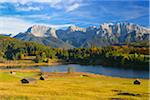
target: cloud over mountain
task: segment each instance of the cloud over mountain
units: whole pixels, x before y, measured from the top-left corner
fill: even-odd
[[[122,0],[118,1],[114,0],[105,0],[107,1],[101,0],[0,0],[0,13],[1,19],[7,19],[7,17],[9,21],[5,20],[7,24],[6,24],[2,21],[1,23],[3,23],[1,27],[11,27],[7,25],[11,25],[17,18],[18,21],[16,26],[15,22],[13,27],[12,25],[12,28],[17,31],[13,31],[13,33],[18,32],[24,28],[21,26],[28,26],[28,24],[39,24],[59,26],[63,26],[76,25],[81,27],[85,27],[92,26],[100,24],[107,22],[130,22],[138,24],[144,26],[148,27],[149,25],[148,21],[149,19],[149,2],[145,0],[143,1],[131,0],[126,1]],[[5,34],[6,30],[4,29],[0,31]],[[20,23],[25,25],[18,26],[19,24],[18,22],[22,22]],[[9,32],[13,29],[7,31],[8,32]],[[11,17],[11,22],[10,20]],[[19,28],[14,28],[17,27]]]

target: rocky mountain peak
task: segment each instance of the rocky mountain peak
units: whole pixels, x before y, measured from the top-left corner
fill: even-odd
[[[51,36],[57,38],[56,32],[55,28],[48,27],[46,26],[38,25],[34,25],[30,27],[26,32],[26,33],[31,34],[37,37],[47,37]]]
[[[77,26],[73,25],[74,26],[69,26],[67,30],[71,32],[79,31],[86,32],[86,29],[85,28],[81,28]]]
[[[144,41],[148,41],[149,39],[150,33],[150,29],[147,28],[136,24],[125,22],[120,22],[118,23],[105,23],[100,25],[100,27],[92,26],[91,26],[87,28],[81,28],[77,26],[71,26],[66,30],[61,29],[57,30],[55,30],[55,28],[46,27],[48,26],[35,25],[31,27],[24,33],[20,33],[20,34],[16,36],[16,38],[24,40],[30,40],[28,41],[34,40],[32,41],[37,41],[37,39],[41,39],[41,43],[45,44],[47,45],[48,43],[47,42],[48,40],[50,45],[51,44],[55,47],[56,47],[56,43],[55,43],[57,40],[57,47],[61,46],[60,45],[60,43],[66,43],[74,47],[90,47],[91,43],[92,45],[101,46],[106,46],[115,44],[124,43],[129,42],[127,43],[133,42]],[[30,35],[31,34],[33,35]],[[35,38],[32,38],[33,37]]]

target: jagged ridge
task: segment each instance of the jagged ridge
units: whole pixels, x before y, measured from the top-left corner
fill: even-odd
[[[58,47],[62,48],[65,47],[69,48],[76,47],[91,47],[92,45],[97,46],[106,46],[110,45],[123,43],[128,42],[128,43],[132,42],[150,40],[148,39],[149,37],[150,31],[149,29],[132,23],[123,22],[121,23],[114,23],[116,24],[110,23],[106,23],[102,24],[98,27],[94,26],[91,26],[87,28],[81,28],[77,26],[71,26],[67,28],[69,29],[64,30],[60,29],[56,30],[55,28],[47,27],[45,26],[35,25],[31,27],[24,33],[20,33],[16,36],[14,37],[16,38],[27,41],[35,41],[46,45],[50,45],[53,47]]]

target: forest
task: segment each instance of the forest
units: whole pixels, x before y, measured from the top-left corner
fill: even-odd
[[[53,48],[32,42],[26,42],[9,37],[4,36],[0,36],[0,63],[2,63],[8,60],[17,60],[22,59],[26,56],[36,56],[35,60],[34,58],[35,63],[46,62],[48,62],[50,58],[51,59],[59,59],[66,63],[70,64],[76,64],[95,65],[99,65],[117,67],[128,68],[141,69],[148,70],[149,60],[149,48],[146,43],[148,43],[149,42],[136,43],[121,45],[120,46],[116,45],[104,47],[99,47],[83,48],[66,49],[58,48]]]

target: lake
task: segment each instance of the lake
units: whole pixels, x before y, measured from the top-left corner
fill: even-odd
[[[149,77],[149,71],[141,70],[127,69],[123,69],[115,67],[116,68],[112,67],[104,67],[100,65],[96,66],[91,66],[93,65],[88,66],[84,65],[70,64],[68,65],[63,65],[47,66],[42,66],[38,67],[32,66],[34,67],[27,67],[30,69],[39,69],[43,72],[66,72],[69,66],[70,67],[71,67],[75,70],[73,71],[80,72],[86,72],[91,73],[104,75],[108,76],[117,77],[134,78],[144,78],[148,79]]]

